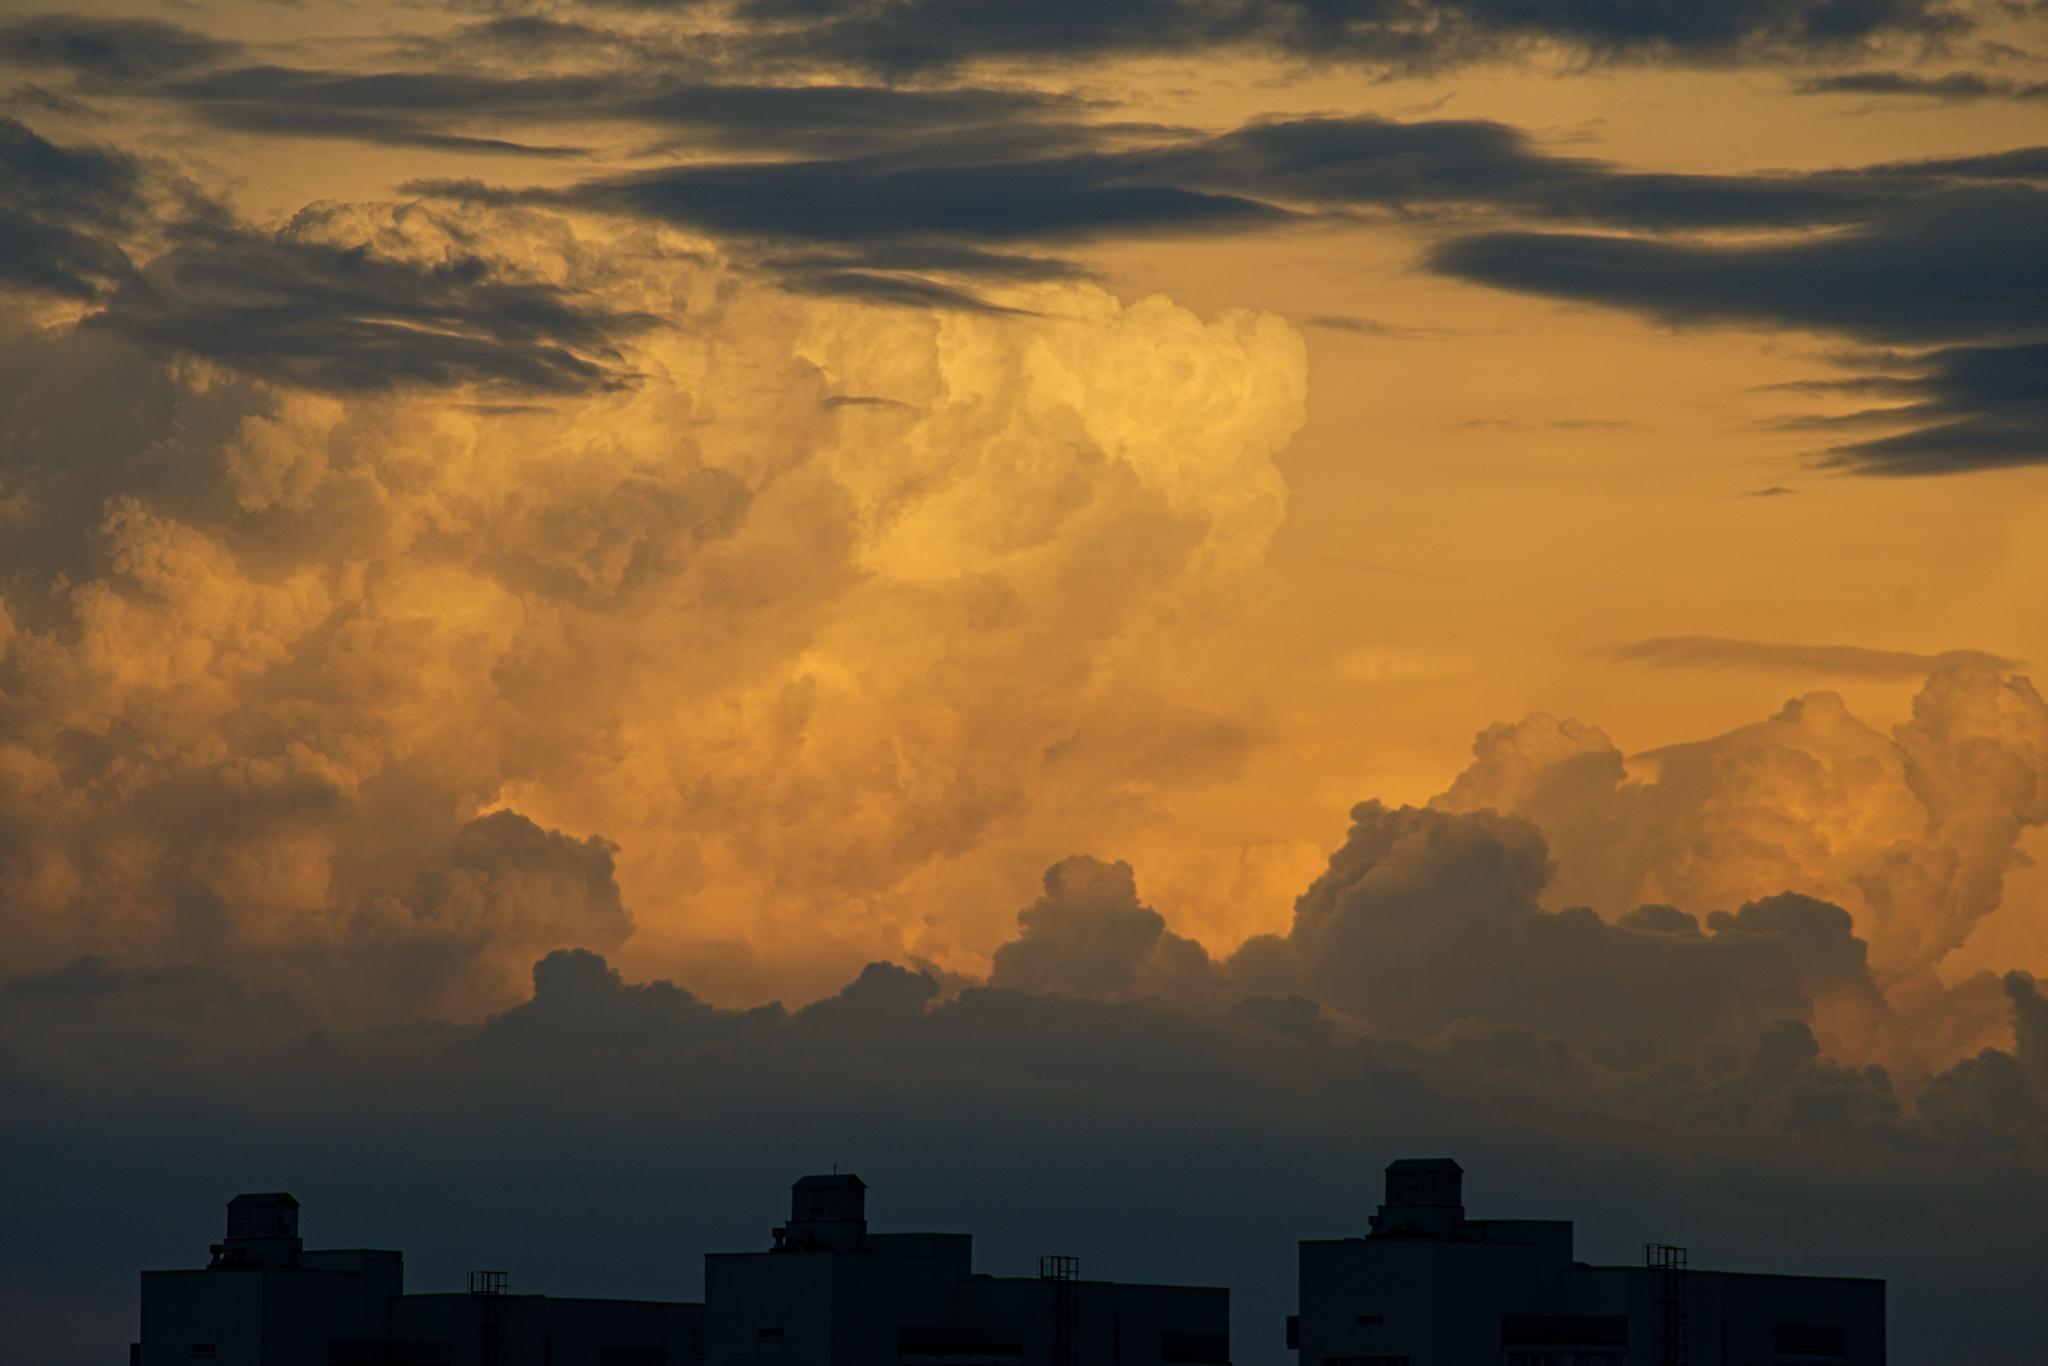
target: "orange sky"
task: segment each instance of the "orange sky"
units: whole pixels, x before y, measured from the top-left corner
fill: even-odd
[[[609,840],[632,933],[607,946],[634,975],[674,974],[721,1002],[829,990],[868,957],[912,955],[977,975],[1052,861],[1079,852],[1133,863],[1142,897],[1213,952],[1283,929],[1361,798],[1421,803],[1450,786],[1480,729],[1537,711],[1586,719],[1629,754],[1722,734],[1823,689],[1880,732],[1905,719],[1922,675],[1849,659],[1661,667],[1614,657],[1627,644],[1666,636],[2047,660],[2048,490],[2039,463],[1911,479],[1817,468],[1814,452],[1841,437],[1794,424],[1864,400],[1782,386],[1842,377],[1841,353],[1881,344],[1823,326],[1659,322],[1654,316],[1466,282],[1425,264],[1432,242],[1503,221],[1497,208],[1332,211],[1284,228],[1105,230],[1050,242],[1075,279],[968,282],[1003,314],[783,287],[772,245],[555,202],[458,203],[410,183],[459,180],[559,192],[633,168],[799,158],[800,151],[679,144],[630,119],[493,113],[466,133],[589,146],[575,159],[528,159],[332,135],[234,131],[139,76],[66,76],[16,59],[8,111],[54,143],[116,146],[266,230],[428,264],[478,250],[508,273],[656,321],[622,341],[619,388],[523,397],[473,382],[371,391],[241,376],[234,361],[174,356],[171,381],[191,396],[175,429],[119,439],[157,453],[107,477],[80,543],[8,553],[0,647],[13,639],[8,798],[36,827],[10,864],[28,956],[54,962],[109,934],[175,957],[183,920],[151,868],[175,846],[233,939],[264,951],[460,922],[462,896],[508,897],[526,918],[493,977],[449,997],[457,1011],[487,1004],[584,915],[560,886],[462,892],[437,839],[478,813],[509,808],[569,840]],[[1997,16],[1932,56],[1917,37],[1763,63],[1606,64],[1555,46],[1413,74],[1252,51],[979,60],[904,84],[1081,94],[1087,124],[1129,124],[1136,148],[1306,115],[1497,122],[1541,153],[1666,174],[1810,173],[2048,143],[2048,101],[1795,94],[1815,72],[1991,70],[2019,86],[2048,72],[2037,21]],[[477,16],[416,5],[135,5],[69,8],[68,14],[157,20],[248,46],[227,65],[510,75],[603,71],[623,59],[576,49],[540,59],[422,43]],[[2043,875],[2021,870],[1939,972],[2048,967]],[[53,385],[120,386],[123,361],[85,333],[48,365]],[[220,812],[198,837],[135,794],[183,773]],[[1782,228],[1696,227],[1679,239],[1721,245],[1845,232],[1825,222]],[[239,825],[234,791],[300,791],[305,814]],[[650,44],[689,20],[563,6]],[[869,75],[763,62],[716,76],[796,84]],[[0,485],[25,525],[55,498],[28,468]],[[80,302],[31,298],[21,314],[58,337]],[[165,249],[131,224],[135,261]]]

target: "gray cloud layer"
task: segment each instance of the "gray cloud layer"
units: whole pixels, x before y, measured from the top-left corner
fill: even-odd
[[[367,225],[334,206],[309,208],[276,232],[255,229],[116,149],[53,144],[16,120],[0,120],[0,286],[28,300],[51,296],[90,307],[84,323],[164,351],[216,361],[246,375],[314,389],[357,392],[405,387],[470,385],[534,392],[574,392],[616,385],[622,358],[617,343],[655,321],[520,274],[433,226],[428,214],[404,210],[382,225]],[[380,233],[388,240],[440,234],[439,251],[409,256],[379,250],[363,238]],[[140,245],[155,253],[139,268],[130,255]]]
[[[1008,0],[992,5],[962,0],[744,0],[731,8],[755,52],[774,58],[857,64],[884,71],[915,72],[983,59],[1069,59],[1237,48],[1401,70],[1449,65],[1515,53],[1535,43],[1557,44],[1596,59],[1704,64],[1778,60],[1854,48],[1879,37],[1936,35],[1965,30],[1969,21],[1957,8],[1930,0],[1734,0],[1706,7],[1676,3],[1528,5],[1506,0],[1153,0],[1106,6],[1079,0]],[[688,12],[705,8],[701,0],[607,0],[618,8]]]
[[[1861,949],[1840,909],[1799,896],[1768,897],[1702,927],[1670,907],[1646,907],[1616,924],[1534,908],[1546,852],[1526,821],[1365,805],[1276,952],[1299,968],[1299,990],[1274,994],[1258,946],[1215,964],[1135,899],[1128,868],[1080,858],[1056,866],[985,987],[876,963],[838,993],[799,1009],[718,1010],[670,982],[628,983],[596,953],[558,950],[535,964],[531,998],[475,1026],[428,1021],[341,1035],[294,1031],[258,972],[128,970],[94,959],[0,983],[0,1082],[25,1104],[0,1146],[46,1236],[0,1255],[18,1338],[52,1364],[95,1359],[124,1340],[132,1264],[185,1265],[201,1254],[224,1194],[252,1184],[294,1188],[318,1241],[405,1245],[416,1283],[445,1284],[479,1260],[511,1265],[521,1288],[654,1295],[691,1294],[698,1250],[756,1245],[790,1174],[838,1160],[869,1178],[883,1225],[965,1227],[980,1233],[983,1264],[1001,1270],[1052,1244],[1082,1252],[1094,1274],[1232,1284],[1239,1361],[1279,1363],[1279,1318],[1291,1305],[1291,1238],[1361,1232],[1376,1165],[1405,1151],[1453,1151],[1472,1169],[1471,1198],[1484,1211],[1580,1217],[1583,1255],[1623,1261],[1644,1237],[1683,1237],[1701,1264],[1889,1276],[1898,1356],[1953,1353],[2018,1366],[2043,1347],[2021,1251],[2044,1216],[2038,1173],[2048,1161],[2048,1001],[2019,973],[1960,992],[2012,1037],[1904,1088],[1882,1067],[1831,1061],[1808,1021],[1815,1000],[1870,995]],[[607,883],[597,859],[508,821],[477,838],[513,858]],[[147,1190],[114,1158],[141,1130],[156,1133]],[[506,1203],[503,1191],[544,1171],[559,1199]],[[1916,1239],[1895,1237],[1897,1190],[1921,1196]]]
[[[988,311],[985,284],[1073,269],[1046,249],[1111,236],[1236,232],[1396,218],[1425,237],[1429,268],[1477,284],[1637,312],[1670,325],[1814,330],[1897,349],[1886,406],[1836,417],[1859,431],[1814,453],[1821,465],[1853,473],[1926,476],[2048,461],[2040,320],[2048,314],[2048,154],[2041,149],[1800,173],[1682,176],[1551,154],[1497,122],[1340,117],[1258,121],[1213,137],[1112,123],[1085,101],[1001,87],[734,81],[729,51],[559,18],[505,17],[395,44],[363,70],[257,64],[239,47],[165,24],[44,17],[0,29],[0,61],[71,76],[77,93],[165,102],[218,129],[455,151],[562,157],[587,155],[595,134],[637,136],[684,158],[651,170],[593,174],[566,192],[425,179],[412,192],[500,204],[542,203],[653,220],[739,243],[794,290],[900,306]],[[1460,57],[1543,36],[1604,56],[1721,60],[1953,29],[1956,13],[1907,1],[1543,9],[1477,3],[1326,8],[1298,4],[970,7],[920,0],[886,4],[743,4],[739,43],[769,43],[789,57],[813,50],[896,71],[948,68],[963,56],[1085,55],[1234,43],[1385,61]],[[398,382],[559,390],[611,383],[633,323],[531,285],[367,263],[349,280],[303,242],[194,241],[119,299],[132,334],[315,387],[358,388],[390,358]],[[17,286],[92,298],[129,273],[106,210],[46,191],[46,206],[2,220]],[[1812,90],[1989,92],[1993,85],[1869,70],[1813,78]],[[292,309],[333,317],[333,327],[252,333],[253,345],[206,344],[224,322],[275,319]],[[185,284],[224,277],[205,262],[247,254],[255,299],[195,296]],[[123,194],[114,159],[92,169],[116,200]],[[34,160],[21,129],[0,156]],[[332,364],[311,354],[324,346],[353,353]],[[453,341],[422,342],[424,322]]]
[[[1960,650],[1929,654],[1841,645],[1809,645],[1698,636],[1652,638],[1615,645],[1603,653],[1616,660],[1666,668],[1755,668],[1833,676],[1862,676],[1901,679],[1921,678],[1937,669],[1959,665],[2005,669],[2019,668],[2021,662],[1980,651]]]

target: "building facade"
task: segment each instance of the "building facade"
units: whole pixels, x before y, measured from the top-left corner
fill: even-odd
[[[865,1186],[856,1175],[806,1176],[793,1185],[790,1216],[764,1251],[707,1255],[704,1303],[582,1299],[508,1293],[501,1273],[476,1273],[469,1293],[406,1294],[401,1254],[386,1250],[306,1251],[298,1234],[298,1202],[285,1193],[238,1195],[229,1205],[227,1235],[203,1269],[143,1272],[140,1340],[130,1353],[134,1366],[1085,1366],[1229,1366],[1229,1291],[1220,1288],[1131,1284],[1081,1279],[1074,1258],[1044,1258],[1037,1276],[996,1277],[974,1271],[969,1234],[875,1233],[866,1227]]]
[[[791,1216],[765,1251],[706,1256],[707,1366],[1065,1366],[1113,1362],[1123,1366],[1226,1366],[1230,1359],[1228,1291],[1221,1288],[1133,1284],[1081,1279],[1073,1258],[1043,1257],[1037,1277],[995,1277],[972,1270],[971,1235],[940,1233],[874,1233],[866,1227],[864,1185],[856,1175],[808,1176],[793,1185]]]
[[[1881,1280],[1749,1274],[1692,1269],[1681,1248],[1649,1247],[1643,1266],[1591,1266],[1575,1260],[1570,1221],[1467,1220],[1462,1200],[1462,1169],[1451,1159],[1404,1159],[1386,1168],[1386,1197],[1363,1237],[1300,1243],[1298,1315],[1288,1321],[1288,1340],[1302,1366],[1883,1366],[1885,1359],[1885,1287]]]
[[[470,1293],[406,1294],[401,1253],[386,1249],[305,1250],[298,1232],[299,1204],[289,1193],[239,1194],[228,1206],[227,1233],[206,1268],[141,1273],[141,1338],[131,1349],[131,1366],[686,1366],[702,1358],[703,1305],[693,1303],[569,1298],[509,1293],[500,1273],[477,1273]]]

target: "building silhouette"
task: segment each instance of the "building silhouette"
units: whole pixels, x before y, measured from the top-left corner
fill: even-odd
[[[1041,1257],[1037,1276],[997,1277],[973,1270],[970,1234],[870,1232],[864,1184],[856,1175],[807,1175],[792,1185],[790,1216],[761,1251],[707,1254],[704,1303],[513,1294],[502,1271],[474,1272],[467,1292],[407,1293],[399,1251],[303,1248],[297,1201],[287,1193],[240,1194],[228,1204],[226,1234],[205,1268],[141,1273],[142,1339],[131,1349],[132,1366],[981,1366],[1230,1366],[1229,1292],[1221,1288],[1082,1280],[1074,1257]],[[1299,1312],[1286,1323],[1300,1366],[1884,1366],[1885,1289],[1883,1281],[1693,1270],[1681,1248],[1651,1245],[1641,1266],[1592,1266],[1574,1259],[1570,1221],[1467,1219],[1459,1164],[1442,1158],[1397,1160],[1386,1168],[1385,1198],[1364,1236],[1299,1244]]]
[[[707,1254],[704,1303],[569,1298],[510,1293],[503,1272],[476,1272],[468,1293],[406,1294],[401,1253],[385,1250],[304,1250],[298,1231],[299,1202],[284,1193],[239,1195],[229,1203],[227,1234],[205,1269],[142,1272],[141,1339],[130,1352],[134,1366],[666,1366],[1118,1366],[1229,1366],[1229,1292],[1221,1288],[1133,1284],[1081,1279],[1074,1257],[1042,1257],[1037,1276],[997,1277],[973,1271],[970,1234],[869,1232],[865,1215],[865,1184],[851,1174],[803,1177],[792,1186],[791,1214],[766,1251]]]
[[[1133,1366],[1226,1366],[1230,1359],[1228,1290],[1220,1288],[1133,1284],[1081,1279],[1073,1257],[1042,1257],[1037,1277],[995,1277],[971,1271],[971,1235],[938,1233],[873,1233],[866,1228],[864,1183],[854,1175],[808,1176],[793,1185],[791,1216],[766,1252],[709,1254],[705,1262],[707,1361],[717,1366],[879,1364],[890,1366],[1068,1366],[1113,1361]]]
[[[298,1231],[299,1203],[287,1193],[240,1194],[228,1204],[227,1232],[205,1269],[146,1271],[141,1275],[141,1339],[131,1350],[132,1366],[548,1366],[661,1366],[698,1361],[702,1357],[703,1305],[691,1303],[510,1294],[502,1272],[480,1272],[471,1278],[471,1292],[406,1294],[400,1252],[368,1249],[304,1250]]]
[[[1885,1285],[1881,1280],[1750,1274],[1692,1270],[1682,1248],[1652,1245],[1642,1266],[1591,1266],[1573,1259],[1573,1224],[1554,1220],[1470,1220],[1465,1217],[1460,1166],[1449,1158],[1396,1160],[1386,1168],[1385,1199],[1365,1236],[1299,1244],[1299,1313],[1288,1320],[1288,1340],[1302,1366],[1884,1366]]]

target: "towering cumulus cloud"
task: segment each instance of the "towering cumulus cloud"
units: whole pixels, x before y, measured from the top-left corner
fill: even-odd
[[[1891,981],[1925,971],[1962,942],[1974,924],[1999,906],[2004,875],[2017,862],[2022,831],[2048,821],[2048,707],[2027,679],[1968,664],[1938,670],[1914,700],[1912,716],[1887,737],[1856,720],[1833,693],[1794,699],[1771,719],[1707,741],[1661,749],[1627,761],[1598,728],[1541,715],[1487,730],[1474,744],[1475,761],[1433,805],[1452,813],[1488,809],[1525,816],[1543,828],[1559,867],[1550,894],[1558,904],[1585,903],[1614,915],[1644,899],[1709,910],[1784,888],[1849,907],[1880,974]]]
[[[1068,795],[1098,783],[1120,725],[1210,726],[1174,671],[1178,651],[1232,619],[1284,506],[1272,459],[1302,418],[1303,346],[1276,318],[1240,312],[1205,321],[1160,298],[1124,304],[1090,285],[1021,286],[996,311],[935,313],[787,295],[728,274],[700,242],[588,239],[551,218],[329,205],[302,215],[263,249],[290,288],[259,271],[226,279],[195,258],[159,257],[145,315],[120,291],[75,331],[13,330],[3,400],[21,437],[4,471],[0,643],[0,917],[24,967],[112,949],[127,963],[264,960],[345,1014],[397,991],[409,1007],[471,1009],[502,998],[550,947],[620,948],[632,923],[647,953],[770,955],[800,983],[881,953],[948,952],[956,926],[926,930],[905,886],[1006,822],[1029,822],[1053,747]],[[253,366],[219,348],[247,331],[193,321],[215,306],[293,333]],[[632,328],[590,324],[599,293]],[[95,393],[133,394],[134,411],[111,414]]]

